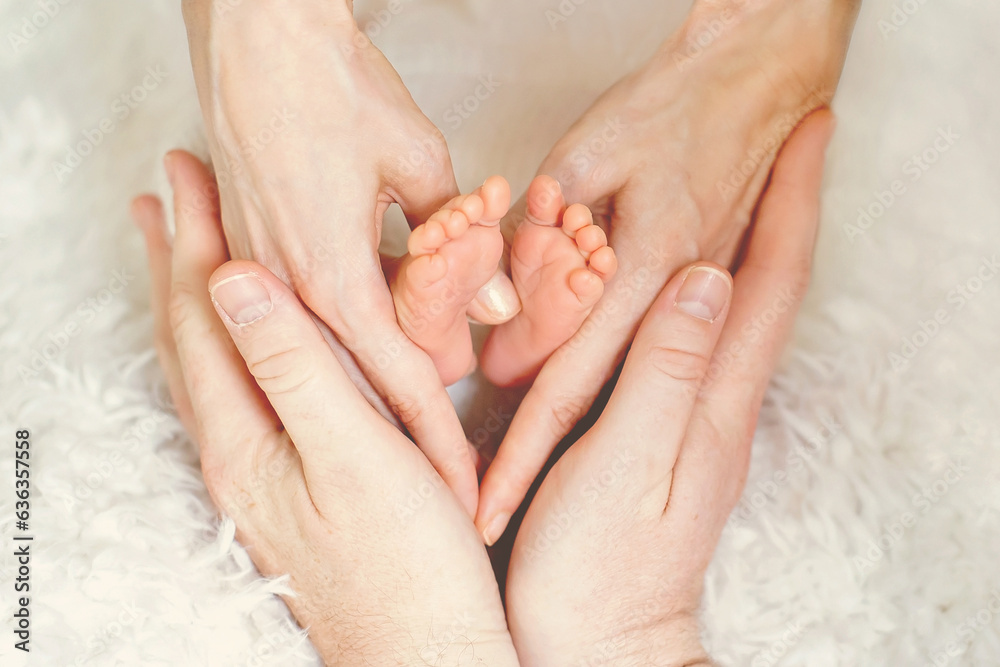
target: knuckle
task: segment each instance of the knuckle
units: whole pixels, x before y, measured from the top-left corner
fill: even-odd
[[[218,508],[224,513],[238,522],[252,517],[261,511],[281,505],[283,499],[276,494],[295,466],[292,450],[284,434],[267,433],[259,437],[246,436],[237,448],[239,455],[234,456],[231,448],[203,447],[201,464],[203,477],[207,488]]]
[[[182,331],[190,326],[195,317],[197,298],[190,286],[185,284],[176,284],[172,287],[167,307],[167,319],[175,337]]]
[[[425,131],[425,139],[423,143],[427,156],[441,162],[450,161],[450,154],[448,148],[446,137],[441,130],[432,124],[429,124]]]
[[[449,175],[452,168],[450,153],[445,135],[435,126],[431,125],[416,129],[411,138],[403,147],[401,158],[398,168],[399,175],[422,184],[429,184],[434,183]]]
[[[649,349],[646,359],[647,364],[665,378],[685,383],[692,383],[700,381],[706,372],[709,361],[709,355],[705,351],[688,349],[669,345],[655,345]]]
[[[325,261],[321,264],[309,263],[297,263],[290,268],[290,283],[302,301],[336,331],[349,320],[365,320],[378,306],[381,300],[371,298],[379,290],[386,290],[386,282],[378,262],[356,257],[344,257],[344,261]]]
[[[601,191],[609,176],[610,165],[607,153],[591,151],[585,138],[575,137],[562,140],[554,149],[543,165],[542,171],[553,175],[559,182],[562,187],[564,195],[569,202],[584,201],[594,193]]]
[[[403,423],[408,425],[417,422],[425,412],[425,408],[422,402],[418,398],[408,395],[398,395],[387,397],[386,401],[389,407]]]
[[[813,264],[811,255],[806,255],[793,259],[789,266],[788,273],[788,288],[796,301],[801,301],[804,297],[809,288],[812,278],[812,274]]]
[[[263,391],[269,395],[293,394],[303,390],[313,382],[315,365],[308,363],[301,345],[294,344],[275,351],[268,351],[260,355],[247,359],[247,367]]]
[[[213,449],[203,446],[201,460],[202,475],[207,489],[218,507],[232,516],[232,508],[236,506],[240,500],[232,464],[226,457],[213,454]]]
[[[551,407],[553,436],[561,438],[568,434],[587,413],[593,401],[588,397],[577,395],[560,397]]]

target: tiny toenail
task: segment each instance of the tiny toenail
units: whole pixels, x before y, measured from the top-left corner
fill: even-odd
[[[725,307],[731,295],[732,285],[730,277],[721,271],[707,266],[698,266],[689,271],[676,297],[675,306],[683,312],[694,317],[711,322],[717,318]]]

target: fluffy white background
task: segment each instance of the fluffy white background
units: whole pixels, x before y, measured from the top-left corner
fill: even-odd
[[[996,31],[1000,8],[990,0],[909,0],[918,10],[899,32],[884,37],[877,24],[894,9],[891,0],[866,0],[835,107],[841,121],[830,155],[814,286],[792,348],[772,386],[762,415],[742,517],[732,520],[709,574],[704,617],[706,642],[723,665],[858,665],[1000,665],[1000,618],[985,609],[1000,590],[1000,418],[996,400],[1000,389],[1000,276],[986,282],[962,308],[950,294],[1000,249]],[[34,2],[6,2],[0,10],[2,87],[0,91],[0,432],[4,433],[0,469],[0,615],[9,629],[13,610],[12,433],[30,427],[33,440],[33,665],[305,665],[317,662],[311,648],[292,630],[274,584],[260,580],[209,503],[190,444],[162,401],[163,382],[152,355],[146,274],[139,236],[127,220],[127,200],[143,190],[164,190],[159,158],[171,146],[201,149],[200,126],[177,1],[69,1],[43,29],[15,52],[6,36],[38,9]],[[553,141],[602,89],[635,65],[682,19],[687,3],[652,10],[641,0],[583,2],[568,22],[551,31],[543,12],[557,1],[403,0],[402,9],[376,37],[429,116],[447,132],[463,188],[499,171],[520,191]],[[159,65],[168,75],[62,183],[52,165],[112,111],[113,102]],[[492,75],[502,84],[476,114],[455,128],[443,114],[473,90],[480,75]],[[850,241],[844,229],[897,178],[908,188],[863,235]],[[906,160],[931,146],[941,127],[960,137],[916,182],[907,172]],[[889,360],[941,308],[948,319],[900,373]],[[0,637],[0,664],[26,664],[7,629]],[[384,3],[359,3],[357,15],[367,21]],[[107,294],[116,270],[125,274],[125,290]],[[952,465],[963,471],[955,484],[942,481]],[[931,487],[933,503],[915,500],[922,487]],[[35,360],[38,375],[22,377]]]

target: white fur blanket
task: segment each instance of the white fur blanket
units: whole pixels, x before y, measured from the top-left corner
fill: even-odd
[[[748,488],[709,572],[704,609],[705,640],[724,665],[1000,665],[1000,367],[1000,223],[1000,177],[996,33],[1000,7],[989,0],[866,0],[835,109],[841,119],[830,156],[814,285],[791,348],[769,392],[759,426]],[[208,501],[192,448],[172,414],[162,410],[163,380],[154,360],[142,242],[126,217],[129,198],[146,189],[165,190],[159,158],[171,146],[204,149],[177,1],[7,0],[0,7],[0,420],[0,665],[310,665],[317,661],[277,597],[281,585],[260,578]],[[356,7],[429,116],[447,132],[463,188],[502,172],[521,190],[552,143],[601,90],[638,63],[682,19],[688,3],[596,0],[562,1],[569,19],[552,29],[544,11],[559,10],[560,0],[408,0],[390,5],[383,0]],[[31,658],[13,648],[12,620],[15,609],[14,433],[26,427],[32,434]],[[495,90],[468,119],[448,111],[474,90],[479,76],[492,76]],[[69,155],[83,141],[95,144],[85,155]]]

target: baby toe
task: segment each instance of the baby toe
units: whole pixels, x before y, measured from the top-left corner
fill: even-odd
[[[565,206],[565,201],[562,194],[561,188],[556,180],[550,176],[542,175],[535,178],[529,187],[527,198],[527,207],[528,219],[533,223],[546,226],[554,226],[558,223],[560,215]]]
[[[595,225],[590,225],[581,229],[577,232],[576,239],[577,245],[581,252],[588,256],[603,247],[607,247],[607,237],[603,229]]]
[[[602,295],[604,288],[604,283],[600,278],[590,271],[586,269],[579,269],[571,272],[568,278],[570,288],[576,296],[583,308],[589,308],[596,304]]]
[[[507,213],[510,207],[511,199],[511,193],[509,183],[502,176],[492,176],[476,191],[483,204],[483,209],[478,218],[483,225],[492,225],[498,223]]]
[[[618,262],[616,254],[610,246],[604,246],[596,250],[592,253],[588,264],[590,269],[600,277],[604,282],[608,282],[612,278],[616,272],[618,267]]]
[[[437,251],[447,241],[448,237],[444,226],[434,217],[439,214],[435,214],[428,222],[414,229],[407,240],[407,248],[410,255],[417,256],[426,255]]]
[[[563,216],[563,221],[562,228],[565,234],[571,238],[575,239],[579,231],[589,226],[593,225],[593,215],[589,208],[581,204],[573,204],[567,208]]]

